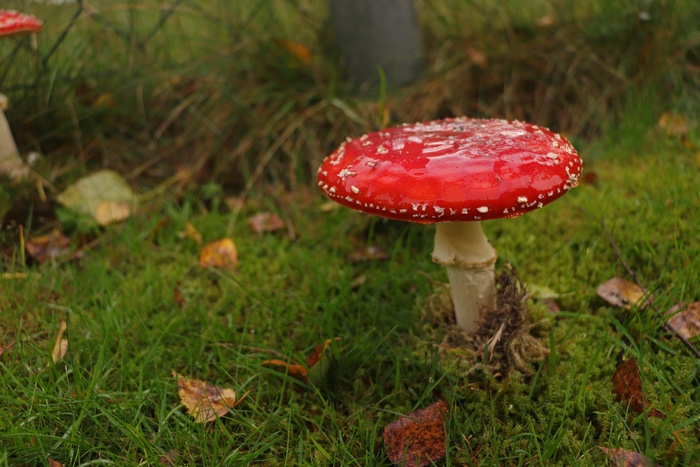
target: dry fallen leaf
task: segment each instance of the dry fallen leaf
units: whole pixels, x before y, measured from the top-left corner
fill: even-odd
[[[188,238],[194,241],[195,243],[200,244],[202,243],[202,237],[200,233],[194,226],[191,222],[187,221],[185,225],[185,230],[178,232],[178,237],[183,238]]]
[[[270,359],[262,362],[261,364],[267,366],[279,367],[280,371],[288,373],[289,375],[300,379],[303,381],[307,380],[308,371],[306,367],[298,363],[285,362],[285,361],[278,359]]]
[[[327,339],[322,343],[315,346],[307,360],[307,364],[303,365],[293,360],[289,362],[278,359],[273,359],[262,361],[263,365],[279,367],[281,371],[285,372],[305,382],[309,382],[315,385],[321,384],[325,379],[332,361],[332,355],[329,350],[333,342],[341,340],[341,338],[337,337],[333,339]]]
[[[392,463],[399,465],[424,467],[446,456],[445,431],[445,418],[449,411],[447,404],[441,400],[424,409],[416,411],[408,416],[403,416],[396,421],[385,427],[383,435],[389,459]]]
[[[238,262],[238,254],[235,244],[231,238],[225,238],[205,245],[200,252],[199,261],[199,265],[203,267],[213,267],[225,269],[234,270]]]
[[[646,296],[646,292],[636,284],[619,277],[615,277],[600,285],[597,289],[597,294],[613,306],[621,307],[629,310],[634,305],[638,305],[642,308],[646,307],[651,302],[651,297],[648,297],[644,303],[640,303],[642,299]]]
[[[40,263],[44,263],[48,260],[57,258],[64,255],[69,252],[70,243],[70,239],[63,235],[60,230],[56,229],[49,234],[32,237],[26,243],[25,247],[29,255]]]
[[[613,385],[613,392],[615,393],[617,401],[628,404],[631,410],[638,413],[642,413],[648,408],[649,404],[647,399],[642,390],[642,383],[640,371],[637,362],[633,357],[619,364],[612,379]],[[650,417],[655,417],[664,419],[666,415],[656,409],[652,408],[648,413]]]
[[[298,42],[292,40],[284,39],[274,39],[275,44],[288,52],[299,60],[306,65],[311,65],[313,62],[313,53],[309,48],[302,44]]]
[[[268,212],[263,212],[249,217],[247,221],[249,226],[253,229],[254,232],[259,234],[265,232],[273,232],[284,228],[286,223],[276,214]]]
[[[70,186],[57,197],[58,202],[72,210],[92,216],[98,224],[105,225],[126,219],[131,215],[138,202],[138,197],[132,190],[124,178],[116,172],[109,170],[103,170],[82,178]]]
[[[686,339],[694,338],[700,334],[700,302],[690,302],[683,304],[679,304],[669,309],[666,315],[670,317],[667,323],[675,332]]]
[[[56,363],[64,358],[68,348],[68,340],[63,337],[65,331],[67,327],[66,320],[61,320],[59,324],[59,330],[57,335],[55,341],[52,352],[52,359],[53,363]]]
[[[636,452],[629,451],[621,448],[608,448],[599,446],[599,449],[605,453],[611,460],[616,467],[651,467],[655,465],[650,459]]]
[[[63,464],[51,458],[48,458],[49,467],[63,467]]]
[[[173,377],[177,378],[178,391],[182,404],[186,407],[188,414],[192,415],[196,423],[201,423],[213,421],[218,417],[222,416],[239,404],[248,394],[247,392],[241,399],[237,399],[235,390],[214,386],[204,381],[193,379],[187,379],[174,371],[172,371]]]
[[[369,247],[357,249],[349,255],[349,261],[353,263],[381,260],[388,259],[389,255],[382,250],[376,246],[367,246]]]

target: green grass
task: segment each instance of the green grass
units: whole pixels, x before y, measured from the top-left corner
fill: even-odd
[[[557,290],[562,313],[545,316],[551,323],[552,355],[536,366],[533,378],[514,372],[504,381],[470,369],[473,363],[438,353],[445,329],[425,312],[431,293],[443,293],[444,272],[429,260],[433,227],[382,221],[344,209],[322,212],[320,195],[302,190],[291,196],[273,192],[254,192],[237,219],[202,202],[197,194],[151,202],[132,220],[101,232],[96,247],[78,260],[23,268],[18,254],[2,270],[28,272],[28,279],[2,279],[0,291],[0,338],[16,345],[0,357],[0,458],[4,465],[46,465],[48,457],[69,465],[155,465],[167,452],[176,457],[175,465],[389,465],[382,439],[382,428],[399,416],[443,397],[451,408],[448,424],[448,465],[604,465],[608,462],[598,446],[627,448],[665,465],[690,465],[700,461],[699,361],[663,330],[662,321],[652,310],[627,312],[607,306],[594,294],[598,284],[624,272],[600,224],[605,221],[625,257],[654,295],[662,311],[678,301],[700,299],[697,210],[700,175],[695,153],[647,126],[645,138],[622,127],[619,144],[603,143],[581,147],[588,171],[598,174],[595,184],[583,184],[554,205],[515,219],[485,223],[485,230],[500,253],[499,269],[509,261],[525,281]],[[212,424],[197,425],[180,404],[171,370],[251,395],[230,413]],[[260,364],[270,355],[249,348],[273,349],[302,362],[317,343],[338,335],[334,361],[325,383],[313,388]],[[653,406],[668,415],[665,420],[630,413],[625,404],[614,401],[611,378],[622,353],[640,362],[646,394]],[[197,267],[198,244],[177,234],[191,221],[208,242],[230,234],[238,248],[241,260],[235,274]],[[263,211],[275,211],[294,226],[294,240],[284,233],[255,235],[245,223],[246,216]],[[378,245],[390,255],[390,260],[351,264],[346,257],[366,244]],[[64,361],[48,364],[60,319],[66,320],[69,350]],[[172,296],[177,288],[186,305],[181,309]]]
[[[172,2],[105,0],[71,24],[77,5],[58,7],[17,1],[8,6],[34,12],[46,20],[35,53],[27,40],[0,41],[0,86],[13,103],[7,114],[22,151],[41,150],[46,156],[37,167],[49,200],[79,176],[107,166],[125,175],[149,201],[126,223],[99,230],[63,211],[55,221],[54,206],[1,185],[0,213],[23,227],[24,240],[60,225],[76,245],[95,242],[79,259],[38,265],[23,260],[19,231],[11,221],[0,234],[0,345],[15,344],[0,356],[0,465],[47,465],[50,458],[67,465],[159,465],[170,455],[173,465],[389,465],[381,430],[399,416],[443,398],[449,405],[447,465],[605,465],[610,462],[598,447],[620,447],[642,453],[664,466],[700,463],[700,362],[663,328],[663,320],[652,310],[626,312],[606,305],[594,292],[601,282],[626,273],[603,228],[603,223],[662,311],[681,301],[700,301],[699,184],[697,116],[700,100],[698,2],[691,0],[652,1],[649,22],[639,21],[639,1],[563,2],[418,1],[429,64],[424,79],[405,90],[388,89],[385,96],[354,96],[341,80],[330,49],[323,0]],[[384,221],[343,209],[326,212],[312,179],[319,160],[345,138],[386,124],[461,115],[526,119],[567,133],[584,158],[584,173],[598,175],[551,206],[516,219],[488,222],[483,226],[499,254],[499,271],[510,263],[525,282],[557,291],[560,314],[547,314],[542,303],[528,302],[535,319],[547,319],[552,329],[542,337],[552,354],[533,367],[534,374],[495,378],[472,361],[438,350],[449,331],[430,308],[444,296],[445,271],[430,262],[433,227]],[[196,424],[180,403],[172,371],[251,395],[226,416],[209,425]],[[307,385],[261,364],[273,350],[301,362],[320,341],[337,336],[334,362],[323,385]],[[665,420],[632,413],[614,398],[611,379],[621,357],[638,360],[650,404],[667,415]],[[179,234],[190,221],[208,242],[230,235],[238,247],[240,262],[234,273],[198,267],[199,244]],[[662,112],[672,110],[688,117],[692,150],[655,127]],[[295,233],[254,234],[244,220],[261,211],[277,212]],[[274,40],[294,40],[311,48],[315,64],[305,67]],[[51,364],[51,352],[61,319],[66,321],[69,350],[63,362]],[[348,255],[366,245],[379,245],[391,259],[353,264]],[[237,217],[225,209],[224,194],[243,194],[248,200]],[[537,21],[554,14],[555,24],[542,28]]]

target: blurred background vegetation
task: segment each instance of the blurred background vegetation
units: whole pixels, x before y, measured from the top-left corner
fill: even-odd
[[[421,79],[408,87],[359,91],[344,80],[328,21],[326,0],[85,0],[60,5],[26,0],[8,0],[2,6],[31,13],[45,20],[35,49],[29,37],[0,41],[0,88],[12,102],[7,115],[22,153],[37,151],[45,155],[35,168],[49,184],[60,186],[96,168],[111,167],[144,189],[174,178],[185,187],[212,181],[234,190],[245,191],[265,182],[292,189],[312,182],[318,162],[348,136],[355,136],[387,125],[461,115],[526,120],[549,127],[580,142],[611,134],[611,129],[628,111],[646,112],[652,125],[666,109],[700,116],[700,3],[696,0],[506,0],[416,0],[425,49],[426,71]]]

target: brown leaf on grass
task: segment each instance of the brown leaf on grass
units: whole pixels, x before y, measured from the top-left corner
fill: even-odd
[[[637,362],[633,357],[619,364],[612,379],[613,385],[613,391],[618,402],[627,403],[634,412],[641,413],[645,411],[649,405],[648,401],[642,390],[642,383],[640,371]],[[665,419],[666,415],[656,409],[652,408],[648,413],[650,417],[655,417]]]
[[[200,252],[199,261],[199,265],[203,267],[213,267],[231,270],[234,270],[238,261],[238,254],[235,244],[231,238],[225,238],[205,245]]]
[[[178,238],[188,238],[194,241],[198,245],[202,243],[202,237],[200,233],[194,226],[191,222],[187,221],[185,225],[185,230],[178,232]]]
[[[163,465],[167,467],[172,467],[180,465],[179,457],[180,457],[178,449],[173,449],[168,451],[164,454],[158,459],[159,464]]]
[[[686,339],[694,338],[700,334],[700,302],[688,302],[690,303],[678,304],[667,311],[666,315],[671,317],[667,320],[667,324],[678,334]]]
[[[64,358],[68,348],[68,340],[63,337],[65,331],[67,327],[66,320],[61,320],[59,324],[59,330],[55,340],[54,345],[52,351],[52,362],[56,363]]]
[[[349,261],[353,263],[382,260],[388,259],[390,256],[378,247],[373,245],[365,248],[361,248],[356,250],[348,256]]]
[[[247,392],[241,399],[237,399],[235,390],[214,386],[204,381],[193,379],[187,379],[172,370],[173,377],[177,378],[178,391],[182,404],[186,407],[188,414],[192,415],[196,423],[203,423],[213,421],[218,417],[222,416],[239,404],[248,394]]]
[[[605,300],[611,305],[624,308],[629,310],[634,304],[639,304],[641,309],[649,305],[651,299],[649,296],[644,303],[640,303],[643,298],[647,295],[644,289],[631,282],[619,277],[615,277],[600,285],[597,289],[597,295]]]
[[[48,458],[49,467],[63,467],[63,464],[51,458]]]
[[[252,216],[248,218],[247,222],[254,232],[258,234],[266,232],[273,232],[284,228],[286,223],[276,214],[268,212],[264,212]]]
[[[40,263],[44,263],[48,260],[55,259],[65,255],[69,252],[71,243],[70,239],[63,235],[59,229],[55,229],[50,234],[32,237],[27,242],[25,246],[26,250],[29,255]]]
[[[636,452],[630,451],[620,448],[608,448],[599,446],[599,449],[605,453],[611,460],[616,467],[648,467],[657,466],[660,464],[655,464],[648,458]]]
[[[416,411],[408,416],[402,416],[396,421],[385,427],[383,434],[384,442],[387,447],[387,452],[390,462],[399,465],[424,467],[446,456],[445,432],[445,418],[449,411],[447,404],[441,400],[424,409]]]

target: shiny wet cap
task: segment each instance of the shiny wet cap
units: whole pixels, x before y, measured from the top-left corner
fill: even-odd
[[[566,139],[545,128],[517,121],[456,118],[400,126],[377,131],[346,142],[324,159],[318,171],[318,186],[329,199],[356,210],[389,218],[420,223],[475,221],[517,216],[550,203],[577,185],[582,169],[582,163],[576,151]]]

